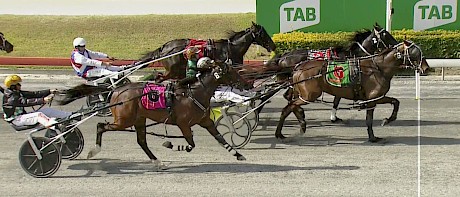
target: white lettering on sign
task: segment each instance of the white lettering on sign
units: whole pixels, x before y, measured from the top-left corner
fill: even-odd
[[[416,3],[414,7],[414,30],[423,30],[455,22],[457,17],[457,0],[423,0]]]
[[[299,29],[318,24],[320,21],[320,0],[293,0],[295,1],[288,2],[281,5],[279,10],[280,20],[280,33],[288,32]]]

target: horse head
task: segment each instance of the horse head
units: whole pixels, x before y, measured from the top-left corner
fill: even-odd
[[[422,73],[428,69],[429,67],[427,63],[422,59],[424,59],[423,54],[421,48],[411,41],[405,40],[405,41],[399,44],[394,47],[396,51],[395,56],[397,59],[402,60],[402,64],[401,66],[408,68],[410,68],[422,71]]]
[[[4,35],[1,31],[0,33],[0,50],[3,50],[7,52],[8,53],[12,52],[14,47],[4,36]]]
[[[223,84],[232,86],[239,89],[243,89],[247,90],[253,88],[253,84],[247,81],[239,74],[237,69],[236,69],[224,62],[215,62],[215,65],[217,65],[212,68],[211,74],[215,77],[219,84]]]
[[[251,33],[253,38],[253,43],[256,44],[257,44],[263,47],[269,52],[274,51],[276,48],[276,46],[270,36],[266,31],[264,27],[253,22],[251,27],[246,30]]]
[[[372,34],[373,43],[377,45],[377,48],[390,48],[398,44],[397,40],[386,30],[383,28],[378,25],[380,24],[375,23]],[[383,46],[383,47],[381,46],[382,44]]]
[[[391,48],[399,43],[396,40],[389,32],[382,28],[376,23],[374,26],[372,31],[369,30],[359,31],[356,32],[351,40],[354,43],[351,45],[349,50],[355,53],[355,54],[359,54],[363,52],[367,55],[371,55],[377,52],[377,53],[381,52],[386,49]]]

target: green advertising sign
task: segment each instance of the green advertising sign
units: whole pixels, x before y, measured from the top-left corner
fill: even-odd
[[[256,0],[256,19],[259,24],[263,25],[270,34],[294,31],[319,32],[354,31],[366,28],[371,28],[375,21],[385,28],[386,20],[386,0]],[[407,29],[422,30],[441,29],[456,30],[460,29],[460,21],[457,21],[458,14],[458,7],[457,0],[393,0],[392,5],[394,12],[392,19],[392,29]]]

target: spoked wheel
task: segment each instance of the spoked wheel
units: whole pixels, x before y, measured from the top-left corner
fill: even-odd
[[[22,145],[19,152],[19,159],[21,167],[30,175],[37,178],[44,178],[52,176],[59,168],[62,160],[60,151],[58,147],[55,143],[50,143],[50,138],[40,137],[32,137],[33,140],[38,149],[39,150],[46,146],[47,147],[40,151],[42,159],[38,159],[29,142],[26,140]]]
[[[104,92],[100,94],[91,95],[87,96],[87,101],[86,99],[87,106],[91,108],[92,109],[94,109],[106,106],[107,103],[111,101],[109,100],[110,98],[112,93],[111,91],[109,92]],[[97,116],[105,117],[113,115],[108,107],[107,109],[99,110]],[[103,84],[99,84],[99,86],[108,87],[110,86],[110,83],[101,83]]]
[[[79,129],[78,128],[74,128],[73,130],[64,135],[65,143],[61,143],[59,140],[57,141],[59,145],[61,154],[63,159],[69,159],[71,160],[76,158],[80,155],[83,150],[84,146],[84,140],[83,135]]]
[[[226,141],[231,143],[233,148],[241,148],[245,146],[250,140],[252,133],[251,126],[249,122],[246,118],[241,119],[243,116],[242,114],[235,112],[227,112],[228,121],[225,120],[225,116],[220,116],[217,120],[215,124],[217,129],[223,136]],[[235,131],[233,131],[230,124],[233,124]],[[235,122],[240,119],[240,121]]]
[[[257,128],[259,119],[259,114],[258,116],[257,110],[255,110],[251,112],[244,118],[248,120],[248,121],[251,126],[251,131],[253,131]],[[247,112],[248,112],[253,109],[251,106],[247,106],[243,105],[244,106],[236,106],[232,108],[230,108],[230,111],[234,111],[238,113],[244,114]]]

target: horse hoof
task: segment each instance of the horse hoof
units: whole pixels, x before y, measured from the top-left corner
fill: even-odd
[[[384,126],[388,124],[389,123],[389,119],[385,118],[384,118],[381,124],[381,126]]]
[[[369,142],[374,143],[384,143],[387,141],[383,138],[376,137],[372,139],[369,139]]]
[[[90,150],[90,151],[87,156],[87,159],[89,159],[93,157],[98,154],[101,150],[101,147],[97,145],[96,146],[96,147]]]
[[[280,134],[281,135],[275,135],[276,138],[282,140],[286,138],[284,135]]]
[[[172,143],[169,141],[167,141],[165,142],[161,145],[167,148],[172,149],[173,147]]]
[[[336,117],[335,120],[332,120],[331,118],[331,122],[334,123],[340,123],[344,121],[340,118]]]
[[[239,161],[243,161],[247,159],[242,155],[238,155],[240,156],[237,156],[237,160]]]
[[[159,160],[157,159],[158,160],[153,160],[154,166],[159,170],[166,170],[169,168]]]

